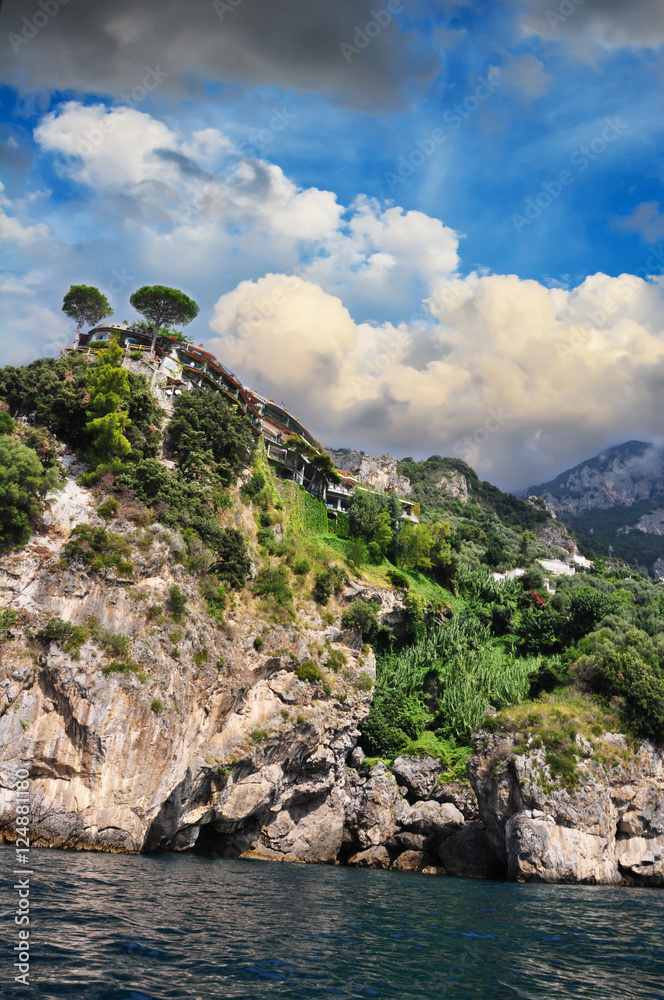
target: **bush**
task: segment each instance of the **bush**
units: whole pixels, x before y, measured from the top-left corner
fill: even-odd
[[[252,732],[251,737],[254,742],[259,744],[265,742],[269,738],[269,734],[267,730],[261,728],[257,728]]]
[[[1,434],[0,439],[0,551],[9,551],[26,543],[43,508],[41,500],[57,483],[57,475],[54,469],[45,469],[36,452],[7,434]]]
[[[378,632],[379,626],[377,615],[377,605],[373,602],[366,602],[358,600],[350,605],[343,613],[341,621],[342,628],[346,629],[351,628],[357,628],[362,634],[363,638],[370,642],[375,639]]]
[[[257,636],[254,638],[253,645],[254,649],[258,652],[262,651],[263,645],[263,639],[261,636]]]
[[[259,517],[259,522],[262,528],[269,528],[272,524],[272,517],[268,511],[261,511]]]
[[[218,562],[213,565],[210,570],[222,581],[228,583],[230,587],[236,590],[241,590],[244,586],[251,569],[251,562],[247,550],[246,538],[241,532],[234,528],[229,527],[222,530],[215,542],[214,546],[219,557]]]
[[[169,594],[165,604],[166,609],[178,619],[185,612],[187,603],[187,598],[178,585],[174,584],[169,589]]]
[[[305,558],[294,559],[291,565],[292,572],[296,575],[301,576],[305,576],[310,571],[311,567],[309,561]]]
[[[5,608],[0,610],[0,642],[7,641],[10,637],[10,629],[14,628],[21,620],[21,615],[17,610]]]
[[[347,663],[347,658],[341,650],[335,649],[331,649],[326,662],[326,667],[336,672]]]
[[[207,663],[209,659],[209,654],[207,648],[203,647],[196,651],[193,656],[193,661],[195,665],[199,669]]]
[[[409,578],[401,571],[397,569],[390,569],[387,573],[387,577],[389,581],[395,588],[400,589],[408,590],[410,586]]]
[[[295,674],[299,680],[311,682],[311,683],[319,681],[322,679],[322,671],[316,662],[312,660],[307,660],[302,663],[297,665],[295,669]]]
[[[318,572],[315,577],[315,581],[312,594],[317,603],[326,604],[328,599],[334,593],[340,593],[345,585],[349,583],[348,575],[342,567],[337,565],[331,565],[326,570]]]
[[[366,543],[361,539],[354,539],[349,545],[346,554],[346,558],[350,564],[358,568],[366,563],[369,555],[369,552]]]
[[[37,640],[45,644],[55,642],[66,652],[78,659],[81,647],[88,638],[88,631],[83,625],[75,625],[70,622],[66,622],[58,618],[50,618],[46,624],[36,635]]]
[[[163,701],[157,697],[153,697],[150,704],[150,708],[155,714],[160,715],[163,709],[164,705]]]
[[[370,691],[374,684],[371,675],[364,670],[359,676],[356,682],[356,688],[361,691]]]
[[[264,474],[258,470],[252,476],[242,487],[240,492],[243,500],[248,503],[253,499],[264,489],[266,482]]]
[[[227,587],[219,583],[217,579],[211,576],[207,576],[200,582],[200,593],[206,605],[209,614],[221,625],[225,625],[224,611],[226,606],[227,598]]]
[[[143,683],[147,678],[140,670],[138,664],[133,661],[121,662],[115,660],[102,668],[102,674],[107,677],[114,673],[119,673],[125,676],[132,674],[137,675],[139,680]]]
[[[111,520],[117,513],[119,505],[117,500],[110,497],[97,507],[96,513],[107,521]]]
[[[119,576],[126,577],[133,575],[134,567],[130,559],[131,547],[124,537],[105,528],[82,524],[73,529],[69,540],[63,548],[63,556],[68,561],[81,563],[92,572],[100,572],[104,575],[113,568]]]
[[[271,597],[277,605],[283,607],[291,604],[293,596],[288,580],[287,569],[283,566],[263,568],[258,574],[251,589],[255,596]]]

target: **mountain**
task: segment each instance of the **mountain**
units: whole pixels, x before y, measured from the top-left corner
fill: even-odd
[[[583,547],[596,555],[617,557],[634,564],[658,578],[664,578],[664,450],[658,446],[639,441],[630,441],[609,449],[561,474],[550,482],[528,488],[528,495],[542,498],[561,521],[573,531]]]

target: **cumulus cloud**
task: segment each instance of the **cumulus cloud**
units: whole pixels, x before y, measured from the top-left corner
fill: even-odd
[[[112,5],[98,0],[64,6],[38,31],[29,25],[38,7],[32,0],[5,0],[2,11],[3,75],[7,81],[32,91],[39,86],[121,96],[131,91],[151,68],[162,73],[162,93],[187,97],[203,93],[203,81],[223,81],[291,88],[301,92],[320,91],[340,102],[362,108],[393,105],[405,87],[423,84],[436,71],[439,61],[427,36],[420,36],[413,51],[413,39],[393,17],[355,57],[345,58],[340,45],[352,43],[357,29],[374,19],[375,4],[370,0],[288,0],[284,3],[256,0],[228,3],[223,0],[194,0],[185,4],[178,0],[116,0]]]
[[[664,385],[664,282],[646,282],[628,274],[615,278],[597,273],[572,290],[554,289],[511,275],[473,275],[443,283],[427,301],[434,329],[411,324],[356,324],[340,301],[309,282],[278,274],[247,283],[219,299],[211,325],[216,334],[208,346],[259,390],[285,400],[317,436],[333,444],[355,445],[378,452],[458,454],[475,466],[482,475],[509,488],[523,487],[598,450],[608,439],[660,433],[657,399]],[[410,359],[414,353],[421,359],[416,367]]]

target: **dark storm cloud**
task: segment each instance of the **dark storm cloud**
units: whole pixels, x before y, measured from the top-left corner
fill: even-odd
[[[439,66],[426,40],[407,34],[389,9],[405,12],[416,5],[410,0],[216,0],[141,0],[140,5],[133,0],[5,0],[1,12],[2,78],[28,92],[40,87],[123,96],[140,85],[148,70],[156,70],[162,78],[157,85],[169,96],[201,94],[203,81],[226,81],[254,86],[273,84],[304,92],[317,90],[354,107],[369,108],[395,104],[404,86],[428,80]],[[375,23],[371,30],[357,41],[356,28],[363,30],[369,21]],[[342,44],[351,45],[356,51],[342,50]],[[155,89],[153,76],[147,89]]]

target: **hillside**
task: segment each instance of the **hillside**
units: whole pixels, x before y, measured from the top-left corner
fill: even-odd
[[[585,552],[591,555],[621,559],[656,577],[664,577],[664,454],[661,449],[643,442],[631,441],[609,449],[561,474],[550,482],[528,488],[528,494],[543,498],[577,537]]]
[[[659,884],[664,854],[664,773],[658,745],[664,740],[664,602],[659,587],[645,578],[601,571],[562,577],[549,594],[536,558],[551,547],[535,533],[557,529],[544,508],[483,484],[466,464],[443,458],[396,463],[420,505],[420,519],[406,515],[394,494],[376,488],[352,493],[345,516],[330,521],[318,477],[308,489],[277,474],[306,462],[314,447],[287,436],[275,460],[242,411],[220,392],[193,390],[177,396],[168,414],[159,408],[144,376],[125,369],[122,349],[112,341],[97,354],[79,353],[0,371],[0,693],[0,832],[10,842],[15,835],[8,773],[16,760],[29,762],[36,843],[113,850],[196,849],[225,855],[343,863],[463,875]],[[495,580],[489,569],[521,559],[527,572],[515,580]],[[537,860],[531,857],[535,812],[550,815]],[[384,458],[373,471],[392,475],[395,461]],[[505,785],[507,799],[493,797],[493,779]],[[570,809],[577,818],[575,840],[567,832]],[[617,786],[631,790],[616,806]]]

